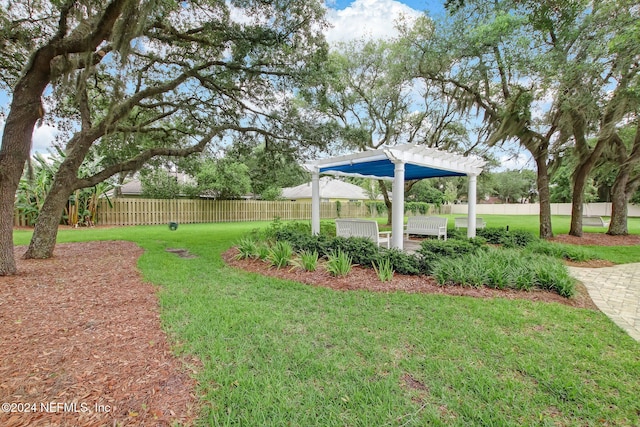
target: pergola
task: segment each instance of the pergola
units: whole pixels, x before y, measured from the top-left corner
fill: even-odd
[[[320,204],[319,175],[350,176],[388,180],[393,181],[392,190],[392,247],[403,250],[404,218],[404,181],[427,178],[461,176],[468,176],[468,237],[476,237],[476,194],[477,176],[482,172],[483,160],[473,157],[467,157],[415,144],[405,144],[395,146],[386,146],[378,149],[318,160],[304,165],[312,174],[312,232],[317,235],[320,230]]]

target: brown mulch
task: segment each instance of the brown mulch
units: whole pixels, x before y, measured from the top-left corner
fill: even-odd
[[[191,425],[198,412],[194,381],[184,370],[184,366],[198,367],[197,360],[178,360],[173,356],[165,335],[161,328],[156,290],[153,285],[142,281],[135,263],[143,251],[132,242],[89,242],[57,245],[53,258],[48,260],[21,260],[25,248],[15,248],[19,274],[12,277],[0,277],[0,403],[13,403],[12,412],[0,411],[0,426],[48,425],[65,426],[132,425],[167,426],[179,423]]]
[[[456,286],[440,286],[431,276],[421,276],[394,274],[392,281],[383,283],[378,278],[374,270],[357,266],[345,277],[333,277],[321,267],[314,272],[309,272],[298,269],[285,268],[281,269],[270,268],[268,264],[260,260],[240,260],[235,258],[239,251],[235,248],[231,248],[222,255],[227,264],[236,268],[272,277],[290,280],[314,286],[320,286],[340,291],[359,290],[364,290],[376,292],[398,292],[436,294],[485,298],[525,299],[531,301],[554,302],[578,308],[597,309],[587,292],[586,288],[582,284],[578,284],[576,296],[569,299],[552,292],[540,290],[529,291],[501,290],[484,287],[479,288]]]
[[[613,246],[625,246],[640,245],[640,235],[612,236],[608,235],[605,233],[583,233],[583,237],[579,237],[568,235],[558,235],[551,239],[551,240],[556,242],[577,245]]]

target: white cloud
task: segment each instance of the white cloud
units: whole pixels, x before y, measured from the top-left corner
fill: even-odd
[[[55,127],[44,124],[41,126],[35,128],[33,133],[32,140],[32,154],[36,152],[40,152],[42,154],[47,154],[52,146],[58,131]]]
[[[379,39],[392,38],[398,34],[395,25],[399,18],[414,19],[422,14],[406,5],[393,0],[355,0],[350,6],[342,10],[327,9],[327,19],[333,26],[326,31],[326,37],[329,43],[333,44],[358,39]]]
[[[501,165],[497,168],[498,173],[500,171],[512,170],[535,169],[535,163],[531,156],[528,152],[522,152],[517,154],[507,155],[501,156],[499,160]]]

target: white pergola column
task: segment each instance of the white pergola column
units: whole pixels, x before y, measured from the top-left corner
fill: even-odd
[[[312,234],[317,236],[320,232],[320,198],[319,173],[318,168],[314,168],[312,175],[311,188],[312,186],[312,203],[311,224]]]
[[[398,162],[394,162],[394,179],[392,189],[392,232],[391,247],[403,250],[404,222],[404,192],[405,170],[405,164],[399,160]]]
[[[470,238],[476,237],[476,213],[477,191],[477,175],[473,174],[468,175],[468,220],[467,237]]]

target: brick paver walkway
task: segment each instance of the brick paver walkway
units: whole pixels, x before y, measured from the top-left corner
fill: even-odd
[[[570,274],[582,282],[588,290],[590,296],[599,309],[636,340],[640,341],[640,263],[633,263],[601,268],[585,268],[569,267]]]

